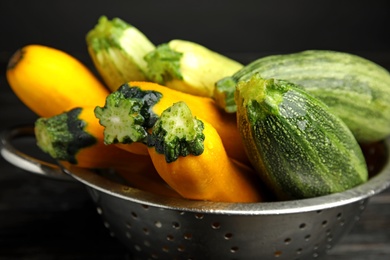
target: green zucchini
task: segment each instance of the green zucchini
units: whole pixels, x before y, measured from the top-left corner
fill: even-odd
[[[236,105],[234,99],[234,93],[237,82],[241,80],[246,80],[256,73],[260,73],[263,78],[272,78],[283,79],[301,86],[308,92],[328,105],[333,113],[341,118],[351,130],[360,143],[368,143],[382,140],[390,134],[390,73],[379,65],[364,58],[352,54],[334,51],[314,50],[289,54],[266,56],[250,63],[230,77],[226,77],[217,82],[214,97],[219,106],[230,112],[236,112]]]
[[[252,164],[262,179],[279,199],[298,199],[314,197],[343,191],[363,183],[368,180],[368,172],[361,148],[350,130],[340,118],[333,114],[325,104],[295,84],[282,80],[261,78],[259,74],[254,74],[249,80],[238,82],[235,94],[235,98],[237,105],[237,121],[239,130],[245,146],[245,150]]]

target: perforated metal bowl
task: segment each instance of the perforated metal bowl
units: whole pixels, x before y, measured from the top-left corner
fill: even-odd
[[[11,141],[21,136],[32,135],[32,129],[27,127],[7,130],[1,134],[1,154],[8,161],[16,166],[32,172],[56,178],[76,180],[84,184],[96,204],[97,210],[112,235],[125,244],[135,259],[286,259],[315,259],[323,255],[337,243],[341,237],[349,231],[359,219],[370,197],[382,191],[390,186],[390,167],[387,151],[390,145],[389,139],[379,145],[380,153],[376,149],[371,157],[375,159],[374,166],[383,161],[383,165],[377,174],[364,184],[344,192],[310,199],[281,202],[251,203],[220,203],[197,201],[166,197],[145,192],[116,181],[112,172],[94,172],[67,165],[58,166],[46,163],[22,153],[14,148]]]

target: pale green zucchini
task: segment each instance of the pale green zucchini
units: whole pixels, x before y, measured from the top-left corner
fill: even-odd
[[[155,49],[155,45],[139,30],[135,27],[119,18],[114,18],[110,21],[105,15],[99,18],[97,25],[86,34],[86,41],[89,54],[98,72],[110,90],[114,91],[123,84],[132,81],[138,81],[147,80],[145,73],[147,65],[144,56]]]
[[[160,44],[155,50],[148,53],[145,57],[147,64],[147,69],[146,74],[149,80],[179,91],[199,96],[212,97],[214,92],[215,82],[222,78],[229,76],[236,72],[244,66],[241,63],[209,49],[197,43],[178,39],[174,39],[166,43]]]

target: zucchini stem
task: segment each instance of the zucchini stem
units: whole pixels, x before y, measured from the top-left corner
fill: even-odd
[[[105,127],[104,132],[104,142],[107,144],[120,143],[129,144],[135,142],[139,142],[146,143],[148,133],[147,130],[153,126],[157,117],[150,109],[161,97],[161,93],[154,91],[143,91],[137,87],[132,87],[127,83],[123,85],[116,91],[107,96],[104,107],[95,107],[95,115],[99,120],[100,124]]]
[[[71,110],[52,117],[46,118],[42,117],[37,119],[35,123],[35,134],[37,141],[37,146],[44,152],[49,154],[52,158],[69,162],[75,164],[77,164],[76,155],[80,149],[94,145],[97,141],[95,137],[85,132],[86,122],[82,120],[78,119],[78,117],[81,112],[82,108],[75,108]]]
[[[206,136],[203,133],[204,125],[202,121],[193,116],[190,109],[185,102],[177,102],[163,112],[152,129],[152,134],[148,136],[148,147],[154,146],[157,152],[165,155],[165,158],[168,163],[175,161],[179,156],[196,155],[202,154],[204,150],[204,146],[203,142]]]

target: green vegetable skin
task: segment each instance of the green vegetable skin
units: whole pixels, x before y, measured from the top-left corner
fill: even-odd
[[[341,119],[333,115],[326,105],[308,94],[296,85],[285,81],[273,79],[262,79],[258,74],[254,74],[248,81],[240,81],[237,86],[235,97],[237,108],[238,125],[249,159],[264,181],[275,193],[280,199],[299,199],[319,196],[346,190],[365,182],[368,177],[368,170],[361,149],[353,135]]]
[[[87,33],[86,39],[88,50],[91,58],[97,70],[109,88],[114,91],[123,84],[129,81],[139,81],[146,80],[145,72],[147,64],[144,59],[145,55],[156,48],[154,44],[140,31],[135,27],[118,18],[114,18],[109,21],[106,16],[102,16],[95,27]]]
[[[196,155],[202,154],[204,150],[204,146],[203,142],[205,137],[203,133],[204,126],[203,122],[193,117],[191,110],[184,102],[177,102],[163,112],[153,127],[152,132],[148,139],[147,143],[149,147],[154,147],[158,153],[164,154],[167,162],[169,163],[175,161],[179,156]]]
[[[264,78],[275,78],[287,80],[299,85],[308,92],[328,105],[331,111],[342,119],[349,127],[359,142],[366,143],[378,141],[390,135],[390,73],[380,66],[370,61],[358,56],[346,53],[332,51],[311,50],[292,54],[269,56],[255,60],[233,75],[217,81],[214,97],[218,105],[229,112],[236,112],[236,105],[234,99],[234,93],[237,82],[241,80],[247,80],[254,74],[259,73]]]
[[[216,82],[222,78],[229,76],[236,72],[244,66],[241,63],[213,51],[193,42],[176,39],[164,44],[159,45],[156,49],[145,56],[148,68],[146,74],[149,80],[186,93],[201,96],[212,97],[214,92],[214,86]]]
[[[104,107],[96,107],[94,111],[96,116],[99,120],[100,124],[105,127],[104,132],[104,142],[107,144],[121,143],[126,144],[130,144],[135,142],[146,143],[148,134],[147,129],[151,128],[155,123],[158,117],[149,108],[153,106],[161,97],[161,93],[153,91],[143,91],[137,87],[130,87],[127,82],[108,96]]]
[[[83,131],[87,123],[77,118],[81,111],[81,108],[75,108],[67,112],[48,118],[38,118],[35,123],[35,134],[37,142],[37,146],[56,160],[61,160],[76,164],[77,162],[76,155],[80,149],[90,146],[96,143],[96,138]]]

